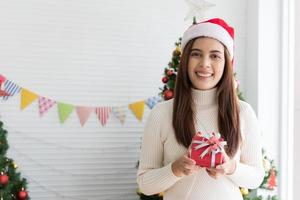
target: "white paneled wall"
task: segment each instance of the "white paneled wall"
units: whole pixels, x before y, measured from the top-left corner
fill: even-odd
[[[294,148],[294,171],[293,173],[295,174],[294,179],[294,197],[297,197],[300,186],[300,176],[298,172],[298,170],[300,166],[300,158],[299,154],[300,150],[300,146],[296,144],[298,143],[296,142],[300,140],[299,132],[300,134],[300,78],[299,80],[300,74],[300,69],[299,65],[300,61],[300,36],[299,38],[300,32],[300,15],[299,11],[300,9],[300,5],[299,1],[295,1],[295,32],[295,37],[296,35],[295,42],[295,78],[294,76],[295,84],[295,106],[294,104],[295,111],[294,126],[295,124],[294,139],[295,143]]]
[[[155,95],[159,92],[163,70],[169,61],[175,42],[192,21],[183,21],[188,10],[184,0],[147,1],[129,0],[100,1],[92,0],[52,0],[46,1],[30,0],[24,1],[18,0],[0,1],[0,73],[20,85],[46,97],[76,105],[95,106],[122,106]],[[60,124],[56,107],[52,108],[43,118],[39,118],[37,100],[22,112],[19,108],[20,97],[17,95],[6,102],[0,101],[0,115],[8,132],[9,150],[8,154],[16,161],[23,176],[28,179],[30,196],[33,200],[88,199],[118,199],[127,200],[138,199],[136,193],[136,165],[138,158],[143,125],[150,110],[146,107],[143,121],[139,122],[128,109],[124,126],[115,117],[111,116],[106,127],[102,127],[93,113],[85,126],[81,128],[75,110],[64,124]],[[216,6],[207,13],[207,17],[223,17],[236,27],[236,69],[244,91],[244,71],[246,60],[245,43],[246,33],[244,1],[232,0],[228,1],[214,0]]]

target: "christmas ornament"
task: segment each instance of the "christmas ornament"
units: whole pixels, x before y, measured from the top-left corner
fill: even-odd
[[[248,195],[249,194],[249,190],[246,188],[240,188],[240,190],[243,196]]]
[[[273,190],[277,185],[276,174],[274,169],[271,169],[270,176],[268,180],[268,189]]]
[[[204,19],[204,13],[212,7],[216,5],[204,0],[186,0],[187,3],[190,10],[189,11],[185,18],[185,20],[192,19],[194,18],[200,20]]]
[[[14,169],[17,169],[18,167],[18,165],[14,163],[13,164]]]
[[[26,192],[23,188],[20,192],[19,190],[18,197],[18,198],[22,200],[26,199],[27,195],[28,195],[27,190]]]
[[[2,185],[6,185],[8,183],[9,177],[5,174],[2,172],[0,176],[0,184]]]
[[[164,98],[165,100],[169,100],[169,99],[173,98],[173,91],[171,90],[165,90],[164,93]]]
[[[163,77],[162,80],[163,83],[167,83],[169,81],[168,77]]]
[[[168,70],[167,73],[168,76],[172,76],[174,74],[173,70]]]

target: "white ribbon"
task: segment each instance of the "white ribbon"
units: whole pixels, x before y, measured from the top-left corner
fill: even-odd
[[[211,158],[211,167],[215,167],[215,162],[216,154],[220,152],[224,151],[224,146],[228,144],[227,143],[226,141],[219,141],[221,142],[217,143],[217,148],[211,150],[212,155]],[[205,134],[200,136],[207,139],[207,141],[201,140],[193,140],[192,143],[194,143],[199,144],[193,148],[196,150],[197,150],[204,147],[214,145],[209,143],[209,139],[214,136],[211,134]],[[201,154],[201,155],[199,156],[202,160],[204,156],[209,152],[210,148],[206,148]],[[221,136],[218,132],[215,136],[219,139],[221,138]]]

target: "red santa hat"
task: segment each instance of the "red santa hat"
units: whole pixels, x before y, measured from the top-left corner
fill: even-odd
[[[222,43],[227,49],[230,55],[231,59],[232,60],[233,60],[234,38],[234,28],[229,26],[225,21],[219,18],[214,18],[193,25],[187,29],[184,33],[183,38],[182,36],[181,49],[183,50],[186,44],[192,39],[203,36],[212,38],[216,39]]]

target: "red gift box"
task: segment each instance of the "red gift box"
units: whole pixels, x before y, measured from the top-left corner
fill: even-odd
[[[192,159],[196,161],[196,164],[202,167],[211,168],[224,163],[225,162],[223,153],[224,149],[225,144],[226,146],[226,141],[224,141],[223,137],[222,139],[220,133],[204,133],[198,132],[193,138],[192,140],[190,156]]]

